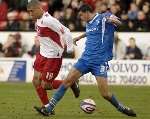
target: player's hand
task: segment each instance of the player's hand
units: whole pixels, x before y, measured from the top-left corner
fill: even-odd
[[[119,20],[121,19],[117,17],[114,15],[109,16],[111,17],[106,17],[107,21],[117,26],[122,24],[123,23]]]
[[[117,19],[113,17],[106,17],[106,18],[108,22],[112,22]]]

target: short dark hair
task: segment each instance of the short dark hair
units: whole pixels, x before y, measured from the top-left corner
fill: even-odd
[[[27,4],[27,8],[31,8],[35,6],[40,5],[40,1],[38,0],[32,0]]]
[[[93,12],[93,8],[89,5],[88,4],[84,4],[80,6],[79,11],[80,13],[80,11],[83,12],[89,12],[87,11],[92,12]]]

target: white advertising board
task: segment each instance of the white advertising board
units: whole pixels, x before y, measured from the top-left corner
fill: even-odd
[[[109,61],[110,66],[110,70],[108,74],[109,80],[108,80],[110,84],[125,85],[150,85],[150,61],[146,61],[142,60],[144,61],[132,60],[114,60],[110,62]]]
[[[111,85],[150,85],[150,61],[140,61],[136,60],[132,61],[126,60],[112,60],[110,63],[109,61],[110,69],[108,73],[108,83]],[[64,58],[63,63],[61,70],[59,74],[58,79],[64,79],[67,75],[69,71],[76,61],[77,60],[65,59]],[[95,80],[94,76],[91,75],[91,73],[88,73],[80,78],[80,84],[96,84],[96,80]]]
[[[20,59],[21,60],[17,59],[15,59],[7,58],[9,59],[5,58],[0,58],[0,81],[24,81],[25,83],[26,79],[27,65],[26,60]]]
[[[130,60],[112,60],[110,63],[109,61],[110,69],[108,73],[108,83],[111,85],[150,85],[150,61]],[[29,59],[21,58],[17,59],[13,58],[3,58],[1,59],[0,60],[0,81],[20,81],[31,82],[33,77],[33,59]],[[55,79],[65,79],[69,71],[74,64],[77,60],[71,59],[64,59],[62,65],[60,72],[57,78]],[[95,77],[90,74],[92,73],[88,73],[80,78],[80,84],[96,84],[96,82]]]
[[[9,75],[13,66],[14,62],[13,61],[7,62],[9,61],[4,61],[0,60],[0,81],[7,81],[9,77]]]

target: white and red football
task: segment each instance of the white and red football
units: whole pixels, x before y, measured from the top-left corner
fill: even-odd
[[[96,104],[94,100],[90,99],[85,99],[80,102],[80,107],[84,112],[89,114],[93,113],[96,109]]]

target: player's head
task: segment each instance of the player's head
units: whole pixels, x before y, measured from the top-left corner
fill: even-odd
[[[90,20],[93,13],[93,11],[92,7],[88,6],[90,5],[84,4],[79,8],[79,15],[81,19],[81,20],[86,21],[86,22]]]
[[[33,21],[34,20],[39,19],[42,15],[43,14],[43,10],[39,1],[37,0],[31,0],[28,4],[27,6],[27,10],[29,13]]]

